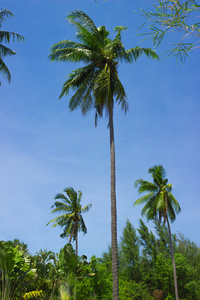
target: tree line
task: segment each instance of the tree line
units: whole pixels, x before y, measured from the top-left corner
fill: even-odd
[[[77,256],[71,244],[67,243],[57,254],[46,249],[40,249],[35,255],[31,255],[28,251],[28,245],[16,239],[13,241],[0,241],[1,281],[1,299],[39,299],[43,300],[74,299],[74,288],[76,285],[76,298],[82,300],[98,299],[105,300],[112,299],[112,260],[111,247],[100,257],[92,256],[89,261],[85,255]],[[154,221],[154,231],[150,230],[141,218],[139,221],[139,228],[136,230],[128,219],[122,235],[118,244],[119,290],[119,298],[123,300],[134,299],[174,299],[173,267],[171,261],[169,234],[167,227]],[[185,299],[198,300],[200,297],[200,248],[193,242],[192,242],[179,233],[172,235],[172,240],[177,271],[177,280],[179,288],[179,299]]]

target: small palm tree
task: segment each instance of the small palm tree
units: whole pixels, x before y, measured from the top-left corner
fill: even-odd
[[[78,190],[78,194],[71,186],[71,188],[67,188],[63,190],[67,196],[61,193],[57,194],[55,197],[55,202],[52,208],[55,207],[51,213],[62,213],[61,215],[53,219],[46,224],[54,223],[53,227],[59,226],[63,228],[63,233],[60,235],[62,238],[69,237],[69,244],[72,240],[76,241],[76,257],[78,254],[78,232],[81,231],[85,234],[87,233],[87,229],[81,213],[87,212],[91,208],[92,204],[89,204],[84,207],[83,208],[81,204],[82,192]]]
[[[142,216],[146,216],[147,220],[157,220],[160,225],[163,218],[163,224],[167,222],[169,233],[169,237],[170,247],[172,258],[173,263],[174,279],[175,292],[176,300],[178,300],[178,291],[175,262],[172,244],[170,224],[169,222],[169,218],[171,222],[175,221],[176,216],[181,210],[180,205],[171,192],[172,190],[172,184],[168,183],[168,179],[166,177],[166,172],[162,165],[156,165],[148,170],[149,174],[151,174],[153,179],[153,183],[145,180],[141,179],[135,181],[135,187],[138,187],[138,193],[149,192],[147,194],[135,201],[134,206],[146,203],[141,212]]]
[[[80,42],[74,42],[70,40],[64,40],[52,46],[50,57],[52,61],[82,62],[85,66],[77,69],[68,75],[68,79],[64,84],[60,96],[68,95],[70,89],[76,91],[69,101],[69,107],[72,111],[79,107],[84,115],[92,109],[95,109],[95,124],[96,126],[98,117],[102,117],[104,111],[109,119],[108,123],[110,132],[110,150],[111,172],[111,237],[112,259],[113,289],[113,300],[119,300],[118,277],[118,264],[117,241],[117,218],[116,195],[115,155],[114,128],[113,118],[114,104],[117,103],[125,113],[128,109],[128,104],[126,100],[126,93],[118,75],[118,67],[120,62],[124,62],[131,63],[135,61],[143,54],[154,59],[159,59],[154,51],[148,48],[136,47],[126,50],[121,40],[122,33],[126,28],[122,26],[115,27],[115,36],[113,40],[109,38],[109,34],[104,25],[97,28],[91,18],[86,14],[79,10],[71,12],[68,16],[68,21],[77,28],[77,37]]]
[[[14,32],[0,30],[0,73],[8,80],[9,84],[11,80],[11,75],[9,70],[4,61],[3,60],[4,57],[16,54],[16,52],[14,51],[2,44],[2,42],[9,43],[11,39],[15,40],[16,37],[17,41],[24,41],[24,37]],[[0,10],[0,29],[2,26],[3,21],[10,16],[14,16],[13,15],[8,9],[4,9]],[[0,84],[1,86],[1,82],[0,80]]]

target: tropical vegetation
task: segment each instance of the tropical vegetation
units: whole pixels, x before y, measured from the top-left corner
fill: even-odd
[[[19,241],[16,246],[10,241],[0,241],[0,259],[1,263],[0,284],[0,299],[8,300],[9,299],[38,299],[43,300],[74,299],[74,289],[76,280],[76,298],[80,300],[90,299],[107,300],[112,299],[112,264],[111,247],[100,257],[93,256],[88,260],[86,256],[78,256],[77,261],[75,251],[71,244],[67,244],[61,249],[59,253],[54,253],[46,249],[40,250],[34,255],[20,249],[23,243]],[[119,300],[136,299],[140,300],[167,299],[175,299],[173,279],[173,267],[171,261],[169,235],[168,228],[164,225],[154,221],[154,227],[150,230],[141,218],[137,230],[129,220],[127,220],[118,246],[119,258],[118,256],[119,274]],[[179,289],[179,299],[184,300],[196,300],[200,299],[200,247],[179,233],[177,234],[172,234],[172,241],[177,272],[177,281]],[[7,257],[7,262],[5,267],[5,261]],[[10,297],[11,293],[15,296]],[[31,295],[36,297],[29,298]],[[4,261],[4,267],[1,266]]]

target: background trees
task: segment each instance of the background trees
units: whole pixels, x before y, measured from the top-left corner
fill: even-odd
[[[6,43],[6,44],[10,43],[10,40],[13,39],[13,42],[16,38],[18,42],[19,41],[24,41],[24,37],[14,32],[0,30],[0,72],[8,81],[10,84],[11,79],[11,75],[9,70],[3,59],[4,57],[16,54],[17,53],[13,50],[12,50],[1,43]],[[1,30],[2,24],[8,17],[13,16],[13,14],[7,9],[1,9],[0,12],[0,28]],[[0,84],[1,86],[1,82],[0,80]]]
[[[123,231],[123,234],[121,238],[119,255],[120,265],[121,274],[127,278],[128,280],[137,281],[140,277],[141,276],[139,266],[139,240],[136,234],[136,231],[133,226],[130,222],[131,221],[127,220],[126,225]]]
[[[40,250],[37,255],[27,255],[10,241],[6,242],[1,241],[0,246],[0,261],[2,264],[2,253],[8,262],[7,277],[4,278],[5,273],[1,263],[0,270],[0,297],[3,290],[5,279],[7,280],[6,287],[9,292],[9,284],[15,287],[14,299],[20,300],[23,295],[28,295],[23,299],[28,299],[33,291],[37,291],[38,299],[45,300],[58,300],[61,296],[73,299],[73,289],[76,275],[76,293],[77,299],[83,300],[88,299],[109,300],[112,296],[112,285],[111,248],[100,257],[92,256],[89,261],[84,255],[76,257],[75,252],[71,244],[67,244],[56,254],[48,250]],[[128,219],[119,245],[119,291],[120,299],[143,299],[154,300],[153,295],[162,295],[162,299],[174,299],[173,278],[173,267],[171,262],[168,230],[166,226],[155,223],[155,228],[151,232],[142,220],[140,220],[140,227],[136,230]],[[175,256],[180,299],[198,300],[200,296],[200,248],[181,234],[173,234],[172,239],[174,247],[174,256]],[[138,256],[130,257],[127,254],[127,247],[130,236],[134,237],[134,243],[130,241],[133,247],[139,250]],[[24,271],[28,265],[28,270],[34,269],[34,276],[30,276]],[[137,272],[138,277],[129,270],[136,266],[138,267]]]

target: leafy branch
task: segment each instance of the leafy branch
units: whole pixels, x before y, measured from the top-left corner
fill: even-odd
[[[181,40],[177,43],[171,43],[172,47],[164,54],[175,56],[183,62],[184,62],[189,52],[193,49],[200,48],[199,44],[200,40],[200,22],[195,22],[197,18],[199,18],[200,7],[195,0],[184,1],[180,0],[159,0],[157,4],[153,4],[154,12],[146,12],[141,9],[143,15],[146,19],[146,21],[140,28],[146,25],[149,30],[150,31],[141,35],[147,35],[147,38],[151,38],[155,47],[159,46],[163,40],[166,34],[170,32],[178,32],[181,36]]]

